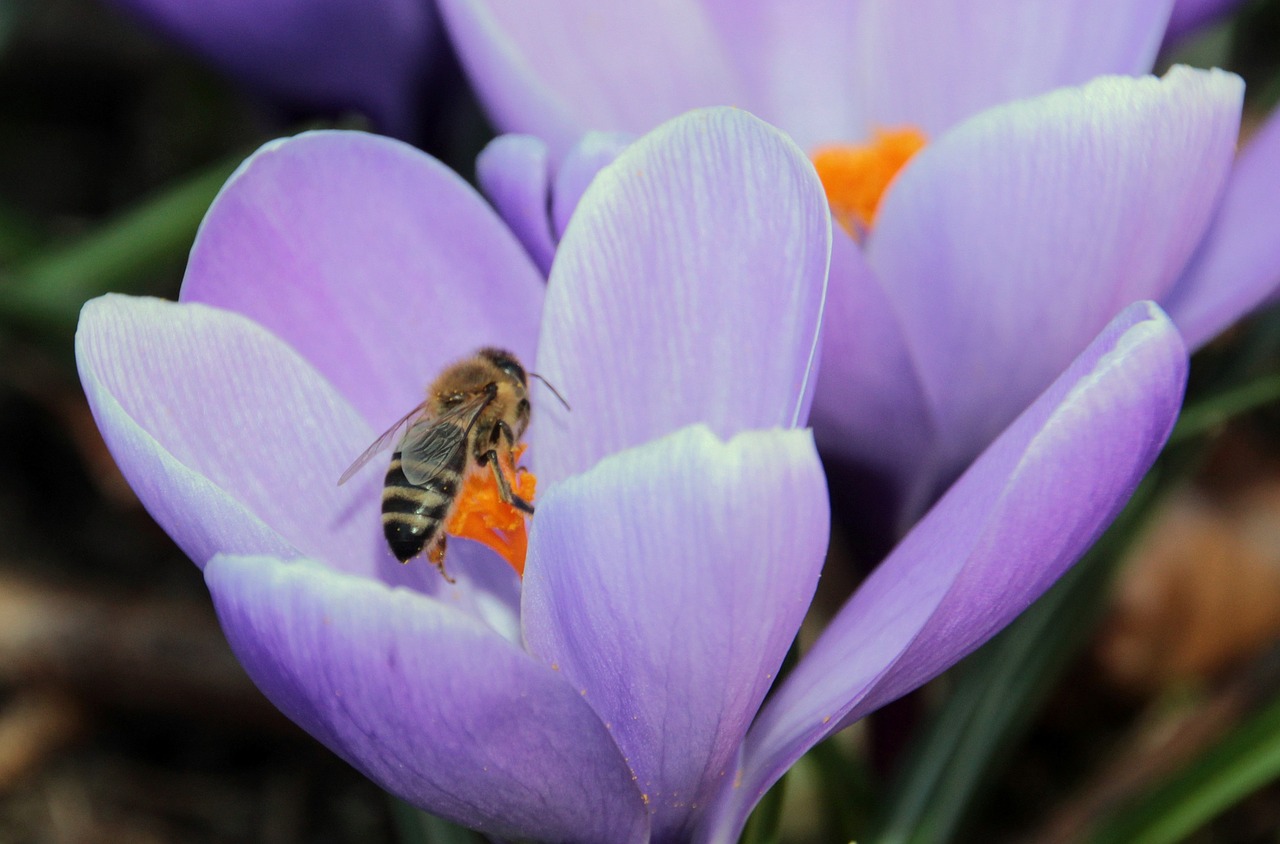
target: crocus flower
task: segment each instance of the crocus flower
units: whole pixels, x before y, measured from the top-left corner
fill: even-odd
[[[148,0],[107,0],[196,53],[250,89],[288,107],[308,112],[330,113],[350,109],[365,112],[379,129],[399,137],[413,132],[423,85],[440,37],[440,23],[432,0]]]
[[[1170,430],[1185,382],[1186,350],[1169,320],[1149,302],[1128,308],[992,446],[852,600],[756,717],[814,590],[828,535],[825,481],[804,422],[813,387],[831,230],[822,189],[799,148],[745,112],[716,108],[677,119],[630,145],[583,193],[546,282],[509,231],[470,187],[430,158],[396,141],[355,133],[319,132],[268,145],[243,165],[212,206],[194,247],[179,304],[111,295],[85,306],[76,349],[85,391],[109,447],[147,508],[203,570],[228,641],[256,683],[287,715],[390,792],[432,812],[500,838],[594,842],[731,842],[762,790],[815,741],[936,674],[1008,622],[1075,560],[1123,504]],[[450,544],[451,586],[428,565],[397,565],[379,535],[377,474],[338,488],[333,481],[379,430],[416,402],[422,386],[442,365],[491,343],[507,346],[565,394],[571,412],[537,391],[527,459],[539,485],[523,581],[490,551],[466,541]]]
[[[1267,127],[1235,161],[1242,83],[1233,76],[1176,69],[1164,80],[1107,78],[1075,88],[1102,74],[1140,74],[1150,69],[1170,18],[1171,0],[1108,3],[833,0],[804,7],[758,0],[724,6],[681,0],[654,7],[586,5],[568,0],[531,6],[501,0],[440,0],[444,17],[470,75],[499,127],[529,136],[493,150],[479,177],[497,206],[538,255],[536,213],[536,188],[499,192],[488,187],[536,182],[538,167],[520,175],[519,165],[535,157],[518,146],[545,143],[544,186],[562,207],[558,169],[581,158],[576,145],[588,130],[636,133],[684,108],[715,103],[740,104],[788,132],[820,165],[834,210],[844,223],[833,247],[830,308],[813,422],[823,453],[869,477],[877,498],[892,498],[890,534],[909,524],[1116,313],[1137,298],[1159,301],[1195,349],[1267,299],[1280,281],[1280,192],[1267,189],[1280,171],[1280,127]]]

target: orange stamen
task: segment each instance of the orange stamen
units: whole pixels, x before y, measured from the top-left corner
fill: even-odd
[[[446,534],[475,540],[488,546],[501,556],[522,576],[524,567],[528,540],[525,514],[502,500],[498,485],[492,470],[486,468],[468,473],[451,516],[445,525]],[[536,479],[534,475],[514,465],[524,451],[524,444],[519,444],[512,458],[499,457],[499,467],[511,485],[513,493],[531,503],[536,489]]]
[[[827,195],[833,217],[856,239],[860,240],[872,226],[882,197],[900,170],[927,143],[924,134],[914,127],[874,130],[872,141],[859,145],[824,146],[813,153],[812,160]]]

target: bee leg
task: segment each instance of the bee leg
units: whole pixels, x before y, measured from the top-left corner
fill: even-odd
[[[504,502],[513,506],[517,509],[529,514],[534,514],[534,507],[522,498],[514,493],[506,476],[502,470],[496,450],[490,450],[480,457],[480,465],[488,465],[493,472],[499,489],[500,496]]]
[[[436,540],[432,545],[428,552],[428,558],[438,569],[440,573],[448,583],[453,584],[457,581],[446,572],[444,563],[447,541],[447,537],[442,531]]]

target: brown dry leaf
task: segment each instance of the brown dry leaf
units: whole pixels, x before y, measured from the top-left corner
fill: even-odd
[[[1142,695],[1173,686],[1198,683],[1255,654],[1280,638],[1280,483],[1273,482],[1252,486],[1225,504],[1212,503],[1192,492],[1180,494],[1168,503],[1134,553],[1122,577],[1113,608],[1097,644],[1098,659],[1105,674],[1119,686]]]

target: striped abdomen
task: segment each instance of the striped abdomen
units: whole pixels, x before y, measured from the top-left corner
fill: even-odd
[[[405,563],[435,541],[454,503],[461,480],[461,469],[465,467],[465,450],[459,450],[462,466],[442,466],[436,474],[419,485],[409,483],[401,467],[401,455],[396,451],[387,472],[382,497],[382,521],[386,538],[391,549],[398,560]]]

